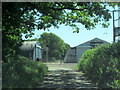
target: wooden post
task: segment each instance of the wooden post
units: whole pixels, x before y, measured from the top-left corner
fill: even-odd
[[[35,62],[36,60],[36,43],[35,45]]]
[[[48,62],[48,47],[45,47],[46,55],[46,62]]]

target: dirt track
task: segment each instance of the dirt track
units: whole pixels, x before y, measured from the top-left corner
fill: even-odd
[[[83,76],[85,75],[81,72],[77,72],[75,69],[76,63],[65,63],[67,64],[61,63],[63,64],[57,63],[46,63],[47,67],[48,65],[49,72],[48,74],[45,78],[43,82],[40,86],[37,87],[40,88],[54,88],[58,89],[71,88],[79,89],[80,88],[96,88],[96,84],[95,86],[92,82],[91,84],[91,81],[86,79],[87,78]]]
[[[77,64],[78,63],[63,63],[58,62],[54,63],[45,63],[48,67],[49,71],[56,70],[75,70],[75,68]]]

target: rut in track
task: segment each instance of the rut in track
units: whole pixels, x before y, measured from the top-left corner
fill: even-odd
[[[77,89],[82,88],[97,88],[95,84],[94,84],[89,80],[87,80],[87,79],[82,72],[75,71],[74,69],[68,68],[67,68],[69,64],[67,65],[64,64],[59,66],[60,65],[56,65],[52,64],[53,65],[48,64],[48,66],[49,70],[48,75],[45,76],[43,83],[42,83],[37,87],[40,88],[77,88],[75,89],[79,88]],[[56,68],[55,70],[55,66],[57,66]]]

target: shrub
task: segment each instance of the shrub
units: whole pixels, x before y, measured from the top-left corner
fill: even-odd
[[[86,68],[88,70],[90,68],[87,68],[91,66],[91,61],[90,61],[92,58],[94,54],[95,49],[89,49],[91,50],[87,50],[83,55],[81,59],[79,60],[78,64],[77,68],[78,66],[78,70],[81,70],[86,73]]]
[[[51,57],[50,61],[56,61],[56,58],[55,57]]]
[[[47,65],[46,67],[43,63],[37,62],[35,62],[27,58],[23,57],[20,57],[16,60],[10,60],[12,61],[8,60],[11,61],[7,63],[3,63],[3,88],[27,88],[34,87],[36,86],[38,82],[42,82],[45,74],[47,74]],[[12,57],[11,59],[13,59]]]
[[[92,80],[97,83],[98,83],[99,88],[100,87],[120,87],[120,59],[120,42],[116,43],[115,43],[107,45],[103,45],[98,47],[94,49],[89,50],[84,53],[82,57],[79,61],[77,67],[78,65],[78,69],[84,72],[88,78]]]

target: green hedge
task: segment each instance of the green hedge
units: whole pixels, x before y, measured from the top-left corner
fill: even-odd
[[[30,59],[23,57],[19,57],[18,59],[14,60],[12,59],[14,58],[8,58],[11,60],[9,60],[10,62],[5,63],[1,64],[3,65],[2,69],[3,68],[2,72],[3,71],[2,75],[3,73],[2,80],[3,78],[3,83],[2,81],[3,88],[28,88],[35,87],[37,84],[42,82],[44,78],[44,75],[47,74],[48,69],[47,66],[42,63],[30,60]]]
[[[80,70],[84,72],[88,78],[92,80],[96,83],[98,83],[98,86],[101,87],[107,87],[120,88],[120,42],[116,43],[115,43],[107,45],[103,45],[95,48],[96,49],[91,49],[85,52],[82,57],[79,61],[77,66],[78,68],[78,70]]]

